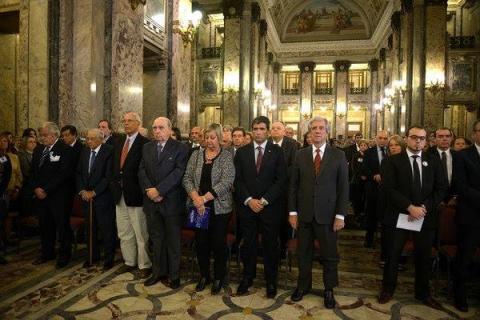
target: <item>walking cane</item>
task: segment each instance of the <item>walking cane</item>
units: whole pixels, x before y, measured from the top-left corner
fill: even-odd
[[[89,240],[89,262],[91,266],[93,263],[93,237],[92,233],[93,227],[92,229],[93,221],[93,201],[91,198],[89,201],[89,231],[90,229],[89,235],[90,233]]]

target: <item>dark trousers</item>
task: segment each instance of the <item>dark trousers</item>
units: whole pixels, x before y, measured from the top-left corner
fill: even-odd
[[[309,223],[299,222],[297,235],[298,241],[297,254],[298,258],[299,274],[297,288],[301,290],[307,290],[311,288],[312,282],[312,265],[314,257],[314,242],[316,238],[320,244],[320,262],[323,266],[323,280],[325,289],[330,290],[338,285],[338,274],[337,267],[339,260],[337,249],[337,233],[333,231],[333,225],[320,225],[315,220]]]
[[[242,237],[242,243],[240,249],[240,255],[244,266],[243,277],[248,280],[253,280],[256,275],[257,249],[258,234],[261,234],[261,238],[263,250],[264,275],[265,279],[268,284],[276,285],[278,272],[279,254],[279,231],[281,220],[277,215],[281,212],[274,211],[255,213],[248,208],[242,208],[240,211],[239,220]]]
[[[378,206],[378,201],[377,192],[368,192],[366,200],[366,220],[367,218],[366,229],[365,242],[370,245],[373,243],[374,236],[378,226],[378,214],[377,210]]]
[[[415,297],[418,299],[423,299],[430,296],[430,288],[429,283],[431,272],[431,251],[435,235],[435,229],[425,229],[420,232],[411,232],[407,230],[399,229],[392,227],[386,227],[385,230],[386,243],[388,244],[386,250],[387,256],[383,276],[383,290],[393,294],[396,286],[398,274],[398,266],[404,246],[410,235],[413,234],[414,247],[415,275]]]
[[[104,258],[105,262],[113,262],[115,253],[116,230],[115,229],[115,209],[113,205],[113,199],[112,202],[107,202],[99,203],[93,200],[92,209],[92,214],[93,218],[90,222],[90,204],[84,201],[83,206],[86,224],[87,246],[89,256],[86,260],[90,260],[90,251],[92,254],[92,262],[97,262],[100,258],[99,242],[101,238],[104,250]]]
[[[469,278],[469,273],[474,256],[477,248],[480,244],[480,237],[479,226],[474,224],[469,225],[460,225],[457,232],[458,242],[458,251],[455,269],[455,295],[457,299],[465,301],[467,296],[466,291],[466,283]]]
[[[209,226],[207,230],[203,229],[195,229],[195,236],[197,256],[201,277],[210,278],[210,259],[211,253],[213,250],[214,260],[214,280],[224,280],[226,274],[226,270],[228,255],[226,242],[226,238],[230,214],[215,214],[212,210],[209,220]]]
[[[365,210],[365,184],[362,180],[357,182],[353,182],[350,186],[350,196],[352,204],[354,215],[358,218]]]
[[[170,280],[174,280],[179,279],[179,273],[181,253],[181,234],[182,218],[180,214],[170,215],[163,215],[157,211],[146,212],[147,224],[150,239],[153,245],[153,258],[152,262],[153,274],[158,277],[167,275],[168,272]],[[168,264],[165,264],[165,260],[168,256]],[[167,254],[165,256],[165,246]]]
[[[42,200],[36,199],[36,206],[39,217],[41,235],[42,257],[46,259],[53,259],[55,256],[55,251],[56,237],[58,233],[58,240],[60,245],[58,258],[64,260],[69,260],[71,256],[72,232],[70,224],[70,214],[72,207],[73,195],[71,200],[69,194],[62,197],[48,198]]]

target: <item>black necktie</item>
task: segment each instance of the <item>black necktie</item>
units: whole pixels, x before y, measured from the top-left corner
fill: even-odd
[[[96,156],[96,152],[92,150],[91,153],[89,161],[89,166],[88,173],[90,174],[91,171],[95,161]]]
[[[157,159],[160,159],[160,156],[163,150],[163,145],[160,143],[158,143],[157,146]]]
[[[447,160],[447,156],[445,151],[442,151],[441,156],[441,160],[444,173],[447,180],[448,182],[448,173]]]
[[[46,146],[43,151],[39,162],[39,167],[42,167],[48,155],[49,151],[49,147]]]
[[[386,156],[385,147],[381,147],[381,149],[382,159],[380,160],[382,160],[386,158]]]
[[[420,205],[422,201],[421,184],[420,170],[418,164],[417,159],[420,156],[416,155],[412,155],[413,161],[413,175],[412,196],[412,201],[414,205]]]
[[[257,147],[258,152],[256,164],[256,168],[257,174],[259,173],[263,158],[263,156],[262,147],[260,146]]]

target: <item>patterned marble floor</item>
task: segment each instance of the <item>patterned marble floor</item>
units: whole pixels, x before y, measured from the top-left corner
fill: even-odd
[[[380,286],[381,270],[377,267],[378,255],[377,250],[362,248],[362,232],[347,229],[340,237],[339,249],[342,259],[339,267],[340,286],[335,290],[337,306],[333,311],[323,308],[321,268],[317,264],[313,272],[314,290],[299,303],[290,301],[290,295],[295,284],[296,268],[290,274],[284,266],[280,271],[279,292],[275,299],[266,299],[262,280],[258,279],[248,295],[238,297],[234,295],[239,272],[238,267],[233,263],[231,273],[231,285],[216,296],[211,295],[208,288],[199,294],[194,292],[195,280],[184,279],[180,289],[172,290],[160,283],[152,287],[144,287],[137,273],[118,274],[119,264],[105,274],[100,268],[82,269],[82,248],[77,254],[77,260],[61,272],[54,269],[53,263],[37,268],[30,264],[38,249],[36,241],[28,244],[21,250],[19,255],[9,255],[10,265],[0,267],[0,319],[199,319],[354,319],[429,319],[480,319],[480,311],[477,298],[468,313],[460,313],[453,308],[444,294],[445,281],[439,281],[438,299],[444,304],[444,311],[433,310],[418,303],[412,298],[413,278],[413,266],[409,263],[407,271],[401,273],[395,300],[386,305],[379,305],[375,298]],[[262,275],[261,263],[257,274]],[[182,273],[188,275],[186,268]]]

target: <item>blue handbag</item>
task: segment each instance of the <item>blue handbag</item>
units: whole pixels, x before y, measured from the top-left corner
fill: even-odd
[[[197,208],[193,206],[189,208],[188,217],[186,226],[187,228],[208,229],[209,223],[209,218],[211,209],[209,207],[205,207],[205,210],[203,215],[199,214]]]

